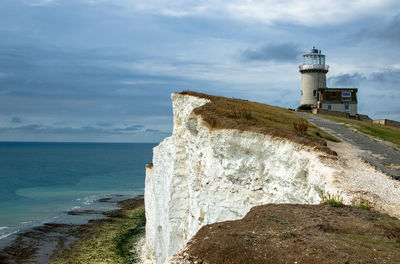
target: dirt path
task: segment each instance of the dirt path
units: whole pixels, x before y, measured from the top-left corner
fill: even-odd
[[[316,125],[331,134],[350,144],[355,146],[361,150],[358,155],[361,159],[386,174],[397,180],[400,180],[400,151],[395,150],[387,146],[361,134],[352,131],[346,127],[341,123],[337,123],[309,113],[295,112],[299,115],[307,119],[312,123]]]

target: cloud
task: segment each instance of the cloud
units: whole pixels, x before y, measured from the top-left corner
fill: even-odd
[[[142,125],[131,125],[126,127],[113,129],[113,131],[118,132],[129,132],[141,130],[141,129],[145,127]]]
[[[400,6],[397,0],[387,0],[375,1],[355,0],[351,1],[343,0],[330,1],[332,0],[309,1],[289,0],[285,1],[275,0],[233,0],[229,1],[219,0],[207,0],[203,1],[187,0],[156,0],[142,1],[120,0],[80,0],[93,5],[98,4],[110,4],[119,6],[126,10],[138,12],[149,13],[175,17],[195,16],[222,17],[245,21],[252,21],[269,24],[278,23],[291,23],[304,25],[312,27],[317,27],[328,24],[339,24],[355,20],[369,16],[380,17],[384,16],[388,17],[394,15]]]
[[[242,61],[266,61],[287,62],[298,61],[298,58],[301,52],[297,45],[290,43],[286,43],[276,44],[270,43],[272,44],[266,44],[256,49],[248,49],[242,52],[241,57]]]
[[[359,73],[355,73],[351,74],[341,74],[333,76],[328,78],[328,83],[332,84],[333,86],[340,87],[354,87],[360,85],[361,83],[362,82],[366,80],[366,78],[363,74]]]
[[[363,28],[357,35],[358,37],[365,38],[370,38],[375,39],[380,41],[382,40],[386,40],[396,42],[400,42],[400,14],[398,14],[388,22],[386,23],[382,23],[382,21],[379,21],[379,24],[372,27]]]
[[[0,133],[9,132],[13,132],[35,134],[67,134],[71,135],[76,134],[83,134],[81,135],[90,134],[113,134],[117,135],[135,133],[139,132],[144,134],[147,133],[166,133],[159,130],[148,128],[146,130],[144,125],[134,125],[122,127],[112,128],[108,128],[108,126],[101,127],[97,127],[92,125],[87,125],[79,127],[63,126],[54,126],[39,124],[29,124],[15,127],[0,127]]]
[[[328,78],[328,83],[331,85],[343,87],[368,86],[374,85],[375,86],[379,84],[380,90],[400,90],[400,69],[387,69],[382,71],[373,72],[369,74],[358,73],[348,74],[341,74],[333,76]]]
[[[129,85],[134,85],[151,84],[167,84],[167,82],[162,80],[124,80],[119,82],[120,84]]]
[[[30,3],[31,6],[45,6],[53,4],[57,1],[59,0],[37,0],[33,1],[31,0]]]
[[[97,126],[104,127],[110,127],[114,124],[106,122],[105,122],[100,122],[96,123]]]
[[[144,131],[151,133],[159,133],[162,131],[155,129],[147,129]]]
[[[22,119],[19,117],[17,116],[15,116],[11,118],[11,123],[17,124],[22,123]]]
[[[388,83],[393,85],[393,89],[399,89],[400,87],[400,70],[393,69],[389,69],[384,71],[378,72],[374,72],[370,74],[369,80],[371,81],[384,83]]]

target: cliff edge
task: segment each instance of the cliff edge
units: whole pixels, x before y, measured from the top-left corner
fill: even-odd
[[[353,185],[347,186],[345,180],[351,178],[351,171],[335,152],[326,146],[326,139],[333,139],[327,134],[310,124],[306,133],[299,133],[293,130],[293,124],[302,120],[290,111],[280,108],[246,101],[188,92],[172,95],[174,118],[173,134],[153,149],[153,164],[146,167],[145,199],[146,213],[146,240],[145,249],[148,260],[154,263],[164,263],[169,257],[178,252],[191,237],[204,225],[217,222],[242,218],[254,206],[270,203],[318,204],[324,194],[339,194],[347,204],[355,200],[366,200],[372,203],[379,209],[394,216],[400,217],[400,184],[384,175],[368,167],[361,168],[363,173],[375,173],[373,177],[378,177],[382,184],[371,189],[364,183],[365,189]],[[361,174],[359,178],[351,179],[352,183],[363,180]],[[390,198],[379,189],[383,188],[390,193]]]

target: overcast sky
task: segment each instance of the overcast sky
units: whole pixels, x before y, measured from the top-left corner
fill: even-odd
[[[171,133],[172,125],[171,93],[184,90],[193,90],[212,94],[251,100],[284,107],[296,108],[300,101],[301,76],[298,70],[302,55],[315,46],[326,55],[330,70],[328,74],[328,87],[358,87],[359,112],[374,118],[387,118],[400,120],[400,0],[337,0],[333,1],[265,0],[203,0],[155,0],[0,0],[0,141],[83,141],[106,142],[158,142]]]

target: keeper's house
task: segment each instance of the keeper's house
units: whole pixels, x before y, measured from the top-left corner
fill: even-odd
[[[319,88],[317,92],[318,94],[317,108],[326,110],[344,112],[348,112],[350,116],[356,116],[357,112],[357,88]]]

